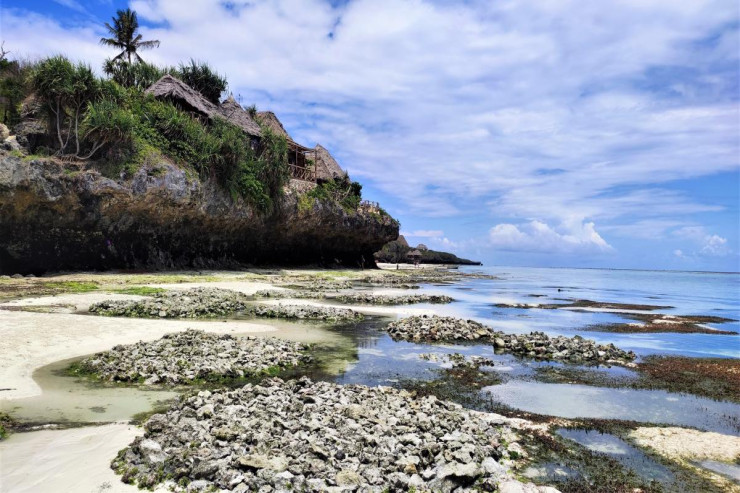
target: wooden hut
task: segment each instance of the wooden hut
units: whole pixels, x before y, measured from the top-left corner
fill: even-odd
[[[328,180],[345,174],[326,149],[318,145],[313,149],[300,145],[293,140],[275,114],[269,111],[258,112],[255,118],[231,96],[217,106],[209,101],[197,91],[168,73],[144,91],[159,99],[168,100],[183,110],[204,121],[211,120],[218,117],[223,118],[242,129],[252,140],[252,146],[256,149],[263,136],[263,128],[269,129],[272,133],[285,137],[288,145],[288,161],[292,178],[316,183],[320,175],[322,180]]]
[[[288,146],[288,161],[291,168],[292,177],[296,179],[314,182],[317,182],[316,167],[317,158],[315,150],[301,145],[295,142],[285,129],[281,122],[273,112],[269,111],[257,112],[256,118],[263,127],[269,129],[273,134],[281,136],[286,139]]]
[[[314,147],[315,153],[315,164],[317,181],[330,181],[337,178],[341,178],[347,174],[339,165],[335,159],[331,155],[328,150],[319,144]]]
[[[251,137],[253,148],[256,148],[262,136],[262,131],[259,124],[253,119],[250,113],[246,110],[230,95],[218,108],[218,114],[233,124],[241,128],[245,133]]]
[[[145,94],[151,94],[156,98],[170,101],[181,109],[192,114],[201,119],[213,119],[218,113],[218,107],[206,99],[203,95],[175,77],[168,74],[161,78],[151,86],[145,90]]]
[[[407,252],[407,256],[411,262],[415,265],[418,265],[422,257],[422,252],[417,249]]]

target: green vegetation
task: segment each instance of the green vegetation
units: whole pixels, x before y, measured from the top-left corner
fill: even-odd
[[[54,289],[67,293],[83,293],[97,290],[99,286],[97,283],[92,282],[70,281],[62,281],[58,282],[50,282],[45,284],[45,286]]]
[[[162,288],[151,287],[147,286],[134,286],[130,287],[119,289],[114,290],[114,293],[146,296],[150,296],[156,294],[165,292],[166,290]]]
[[[104,24],[109,35],[100,39],[100,43],[121,50],[115,57],[105,60],[103,67],[104,78],[97,77],[89,65],[73,62],[61,54],[31,63],[6,60],[6,50],[0,50],[0,99],[4,122],[19,123],[24,103],[28,110],[24,116],[33,127],[28,135],[43,136],[28,140],[28,154],[53,156],[70,160],[96,160],[91,166],[113,179],[126,179],[145,166],[156,171],[158,163],[173,162],[189,175],[214,180],[236,200],[243,200],[261,214],[270,214],[290,177],[287,139],[264,126],[258,143],[238,126],[217,116],[202,117],[171,101],[157,99],[143,92],[165,74],[171,74],[199,92],[212,103],[217,104],[228,86],[227,79],[205,63],[192,59],[175,67],[158,67],[143,60],[138,51],[159,47],[159,40],[142,40],[136,11],[119,9],[112,22]],[[333,200],[349,211],[356,211],[361,202],[361,185],[345,177],[318,185],[310,194],[309,200]],[[252,105],[247,111],[254,116],[257,108]]]
[[[0,50],[0,110],[2,113],[2,122],[9,126],[13,126],[20,122],[20,108],[21,102],[30,94],[30,87],[27,82],[29,79],[33,64],[27,60],[8,60],[7,56],[10,52],[4,50],[4,45]]]
[[[305,195],[308,200],[317,199],[320,201],[331,201],[339,203],[345,210],[354,211],[359,207],[361,200],[361,193],[362,185],[357,182],[351,182],[346,174],[345,176],[321,183]]]
[[[413,263],[407,254],[415,249],[409,246],[405,241],[394,240],[388,243],[378,252],[375,253],[376,261],[388,263]],[[480,262],[470,260],[458,257],[452,253],[430,250],[420,250],[421,255],[419,263],[432,264],[473,265],[480,265]]]
[[[0,411],[0,442],[7,437],[9,433],[9,429],[13,428],[14,420],[6,413]]]
[[[724,400],[740,403],[740,361],[730,358],[700,358],[676,356],[661,356],[653,355],[645,358],[637,364],[637,374],[633,377],[615,376],[602,371],[580,368],[558,367],[542,367],[535,370],[534,379],[550,383],[563,383],[610,387],[614,388],[655,389],[681,393],[689,393],[717,400]]]
[[[3,76],[0,80],[20,84],[17,94],[7,100],[17,101],[25,94],[34,92],[49,118],[48,133],[53,139],[53,153],[60,157],[80,159],[97,158],[96,166],[108,176],[129,176],[142,166],[166,158],[204,178],[213,178],[236,199],[242,198],[261,213],[269,213],[289,178],[287,141],[284,137],[265,131],[259,146],[255,147],[250,137],[238,127],[220,118],[204,122],[170,103],[145,95],[142,89],[165,73],[174,71],[156,68],[143,62],[131,64],[123,59],[107,61],[104,68],[110,79],[96,78],[89,66],[73,63],[63,56],[54,56],[23,68],[26,78]],[[181,71],[197,82],[212,89],[211,97],[217,98],[227,82],[206,65],[191,61],[190,65],[181,65]],[[7,118],[12,119],[18,111],[6,108]],[[28,149],[34,153],[46,149]]]
[[[202,94],[206,99],[215,104],[219,104],[222,95],[226,90],[228,85],[226,78],[217,73],[205,62],[201,62],[191,59],[188,64],[181,63],[176,71],[171,72],[173,76],[177,77],[189,86]]]

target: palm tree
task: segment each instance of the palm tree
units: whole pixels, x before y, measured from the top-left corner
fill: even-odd
[[[123,51],[112,60],[119,60],[125,55],[130,65],[133,54],[138,62],[143,61],[137,52],[138,49],[149,49],[158,47],[160,43],[158,40],[142,41],[142,35],[137,33],[139,24],[136,12],[129,8],[125,10],[118,10],[116,17],[112,18],[113,24],[105,23],[106,28],[113,37],[111,38],[101,38],[100,43],[104,45],[114,47]]]

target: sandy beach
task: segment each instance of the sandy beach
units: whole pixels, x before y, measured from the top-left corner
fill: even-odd
[[[144,432],[139,427],[123,423],[63,430],[46,430],[14,434],[8,440],[0,442],[0,491],[18,493],[55,493],[64,492],[87,493],[126,493],[140,491],[135,486],[124,484],[110,467],[110,462],[119,450]]]

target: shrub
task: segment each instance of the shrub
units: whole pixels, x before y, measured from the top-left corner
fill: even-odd
[[[214,71],[206,62],[198,62],[192,58],[188,64],[181,63],[176,72],[172,74],[177,77],[192,88],[200,92],[203,96],[214,104],[218,104],[222,94],[226,91],[227,85],[227,79]]]
[[[149,63],[143,62],[130,63],[123,59],[107,59],[103,65],[103,71],[111,80],[124,87],[132,87],[143,90],[150,86],[164,75],[171,72],[171,69],[163,69]]]
[[[65,57],[61,56],[54,56],[46,59],[39,63],[33,73],[32,82],[33,89],[49,111],[53,126],[56,130],[56,138],[59,147],[57,153],[61,155],[72,155],[80,158],[81,144],[79,129],[87,105],[98,97],[100,90],[100,82],[94,75],[90,67],[82,63],[74,64]],[[74,146],[74,152],[67,152],[71,142]]]
[[[343,175],[345,176],[321,183],[312,190],[308,192],[307,196],[321,200],[326,200],[333,201],[340,204],[344,208],[349,211],[354,211],[359,207],[361,200],[361,193],[362,185],[357,182],[350,182],[348,175]]]

